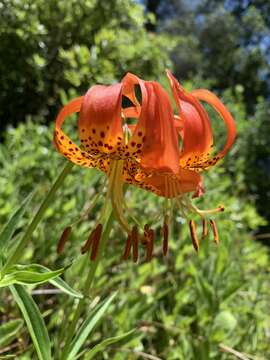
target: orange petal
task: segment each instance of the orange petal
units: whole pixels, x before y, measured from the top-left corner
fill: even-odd
[[[147,171],[159,171],[163,172],[167,171],[177,173],[179,168],[178,132],[174,125],[175,123],[172,106],[168,95],[162,87],[158,83],[150,81],[144,81],[129,72],[122,81],[123,85],[123,95],[127,97],[133,102],[134,107],[124,111],[128,114],[138,118],[137,124],[133,129],[132,136],[127,146],[129,154],[137,156],[141,158],[140,165]],[[135,90],[135,85],[139,85],[141,92],[141,106],[136,97]]]
[[[61,127],[64,121],[68,116],[72,114],[80,111],[81,105],[84,97],[79,97],[71,101],[65,106],[62,109],[59,113],[56,119],[55,127],[54,140],[55,145],[58,151],[71,161],[76,164],[82,165],[83,166],[92,167],[96,165],[88,155],[83,151],[62,131]]]
[[[155,174],[142,180],[144,188],[149,188],[149,190],[161,196],[168,198],[173,198],[182,194],[192,192],[196,192],[198,187],[201,183],[201,176],[197,172],[185,169],[180,169],[177,176],[171,176],[164,174]]]
[[[236,136],[236,129],[235,122],[232,116],[228,110],[222,102],[218,99],[216,95],[207,90],[203,89],[200,89],[192,91],[192,95],[198,99],[204,101],[210,105],[216,110],[223,120],[227,128],[227,137],[226,142],[223,149],[212,159],[208,161],[216,163],[216,161],[224,157],[233,144]]]
[[[82,144],[87,151],[95,155],[100,154],[108,154],[117,151],[117,148],[123,145],[123,136],[121,112],[122,98],[122,84],[116,84],[108,86],[96,85],[90,88],[84,97],[78,121],[79,135]]]
[[[211,124],[210,120],[206,111],[199,102],[195,96],[186,92],[169,71],[167,73],[170,83],[176,104],[179,111],[180,118],[182,122],[182,132],[183,148],[180,157],[180,166],[190,168],[194,167],[207,159],[211,150],[213,139]]]
[[[146,137],[142,153],[141,166],[151,171],[168,172],[168,171],[177,174],[179,169],[179,159],[178,136],[174,123],[173,109],[168,95],[164,89],[156,82],[146,82],[145,84],[148,96],[147,102],[146,104],[142,103],[141,117],[145,117]]]
[[[138,99],[137,99],[134,86],[139,84],[140,79],[135,75],[131,73],[127,73],[125,77],[122,80],[123,87],[122,94],[130,100],[134,105],[135,106],[123,109],[123,111],[126,117],[139,117],[141,109],[141,106]]]

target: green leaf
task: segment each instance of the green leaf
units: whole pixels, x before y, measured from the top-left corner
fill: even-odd
[[[26,198],[21,205],[13,214],[6,225],[3,228],[0,234],[0,257],[1,259],[6,255],[5,252],[7,248],[8,244],[8,243],[12,237],[20,220],[24,214],[28,204],[32,198],[34,194],[35,193],[31,193],[30,195],[26,197]]]
[[[55,277],[48,280],[52,285],[59,289],[63,292],[73,297],[78,298],[83,298],[83,295],[72,288],[62,279],[59,277]],[[44,266],[39,264],[31,264],[31,269],[43,273],[50,272],[51,270]],[[67,268],[66,266],[65,269]]]
[[[22,265],[14,265],[9,271],[0,281],[0,288],[2,287],[9,286],[15,284],[22,284],[26,285],[33,284],[41,284],[55,278],[64,272],[66,268],[62,268],[55,271],[42,272],[38,271],[32,271],[33,265],[26,266]]]
[[[105,300],[98,306],[92,311],[90,313],[79,329],[74,339],[68,348],[66,360],[70,360],[75,359],[78,352],[84,343],[87,339],[91,332],[96,326],[103,316],[107,310],[109,306],[114,299],[117,293],[113,293],[109,298]]]
[[[134,333],[136,329],[134,329],[126,333],[113,337],[108,338],[104,340],[100,343],[95,346],[88,352],[86,354],[84,359],[87,360],[91,360],[96,354],[97,353],[104,350],[104,349],[110,345],[125,339],[129,338]]]
[[[44,321],[40,312],[36,304],[32,298],[24,288],[23,286],[17,285],[11,285],[10,289],[14,298],[22,313],[27,326],[34,345],[39,359],[42,360],[51,360],[51,348],[50,341],[46,327]]]
[[[1,325],[0,328],[0,347],[2,347],[6,346],[10,343],[17,337],[18,333],[22,326],[23,322],[21,319],[15,319],[17,320],[12,320],[8,322]]]

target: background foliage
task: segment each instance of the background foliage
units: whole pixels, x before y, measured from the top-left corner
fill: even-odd
[[[147,358],[145,353],[164,359],[231,359],[231,355],[220,353],[219,344],[223,343],[244,353],[252,354],[257,359],[269,359],[269,253],[266,237],[261,244],[253,237],[259,232],[269,232],[270,215],[269,86],[270,6],[268,2],[235,0],[222,1],[206,0],[198,2],[167,0],[138,2],[120,0],[106,1],[84,0],[71,1],[59,0],[1,0],[0,5],[0,121],[2,140],[0,147],[0,227],[4,225],[10,216],[27,195],[37,189],[13,237],[11,247],[15,244],[65,161],[54,150],[52,144],[52,122],[61,105],[77,94],[82,94],[94,83],[110,83],[119,80],[128,70],[144,78],[159,80],[167,87],[163,69],[170,67],[187,88],[207,87],[219,94],[235,117],[238,129],[238,141],[224,162],[206,175],[206,195],[200,202],[201,207],[213,207],[222,202],[228,210],[217,219],[222,243],[216,248],[211,238],[206,239],[198,256],[194,253],[185,224],[176,212],[169,257],[165,259],[160,255],[158,238],[155,259],[149,264],[141,260],[140,265],[120,262],[125,238],[120,229],[115,225],[106,256],[96,280],[92,298],[104,297],[114,290],[119,290],[108,315],[84,346],[92,347],[106,337],[118,335],[137,327],[137,336],[111,347],[95,357],[102,359],[136,359]],[[63,229],[75,220],[90,203],[97,191],[103,192],[99,173],[75,167],[58,193],[56,198],[23,255],[24,263],[35,262],[56,269],[75,260],[74,265],[63,274],[67,282],[79,291],[82,285],[82,269],[89,262],[79,255],[81,245],[94,225],[101,203],[73,232],[64,255],[56,256],[56,243]],[[2,325],[14,320],[16,331],[7,337],[0,337],[0,355],[17,354],[22,360],[35,358],[29,335],[8,292],[1,289],[0,315]],[[46,294],[37,290],[53,289],[46,284],[32,290],[49,330],[54,352],[57,354],[64,330],[65,309],[75,301],[60,293]],[[154,218],[161,201],[144,192],[130,188],[126,194],[129,206],[142,223]],[[224,129],[213,116],[213,123],[220,147]]]

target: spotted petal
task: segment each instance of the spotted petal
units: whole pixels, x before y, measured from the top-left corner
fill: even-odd
[[[100,159],[93,159],[90,155],[83,151],[63,132],[62,127],[63,123],[69,115],[79,112],[83,101],[83,97],[79,97],[71,101],[61,109],[56,119],[55,127],[54,140],[55,145],[58,151],[67,158],[67,159],[76,164],[87,167],[95,167],[107,173],[109,165],[107,160]]]
[[[124,80],[123,94],[133,101],[135,105],[133,110],[139,112],[138,121],[130,142],[131,147],[137,147],[142,148],[140,165],[146,170],[151,171],[170,172],[177,173],[179,169],[179,161],[178,134],[174,124],[175,123],[172,106],[168,95],[164,89],[156,82],[144,81],[140,79],[132,74],[127,74]],[[134,89],[135,85],[139,85],[141,90],[142,98],[141,107],[139,110],[135,98]]]
[[[90,88],[84,97],[79,117],[78,123],[79,135],[82,145],[86,150],[94,155],[109,154],[116,152],[118,147],[123,145],[123,136],[121,112],[122,98],[122,84],[116,84],[108,86],[96,85]]]
[[[183,88],[170,72],[167,73],[170,83],[176,104],[179,112],[179,116],[182,122],[182,133],[183,147],[180,156],[180,166],[188,168],[200,167],[199,164],[207,160],[211,150],[213,139],[211,124],[207,113],[195,96],[186,92]]]
[[[232,116],[228,110],[225,106],[214,94],[207,90],[203,89],[198,89],[193,91],[192,90],[192,95],[199,100],[207,103],[213,107],[217,112],[220,116],[224,122],[227,128],[227,135],[226,142],[223,149],[214,157],[206,162],[211,165],[215,163],[220,159],[224,157],[233,144],[235,140],[236,134],[236,129],[235,122]]]

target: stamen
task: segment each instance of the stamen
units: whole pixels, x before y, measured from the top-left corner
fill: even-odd
[[[217,245],[219,242],[219,238],[217,226],[215,221],[210,219],[210,224],[214,237],[214,241]]]
[[[95,230],[94,231],[92,242],[92,250],[90,258],[93,261],[95,261],[96,258],[98,253],[99,245],[102,233],[102,224],[98,224]]]
[[[143,246],[147,246],[148,238],[148,233],[150,229],[150,228],[149,224],[145,224],[144,227],[144,235],[141,240],[141,242]]]
[[[221,212],[225,211],[225,207],[222,205],[220,206],[217,207],[217,208],[205,210],[200,210],[197,208],[196,207],[196,212],[200,215],[202,216],[211,214],[219,212]]]
[[[94,235],[96,230],[95,228],[94,230],[92,230],[88,238],[85,243],[81,248],[81,254],[85,254],[90,248],[92,244]]]
[[[131,234],[129,234],[127,239],[126,244],[125,250],[122,258],[123,260],[127,260],[130,254],[131,249],[132,245],[132,239]]]
[[[163,238],[163,255],[166,256],[168,252],[168,246],[169,230],[168,224],[169,218],[167,214],[164,219],[164,222],[162,230]]]
[[[154,231],[153,229],[149,229],[148,232],[148,237],[146,245],[146,256],[145,260],[147,261],[151,261],[153,253],[154,241]]]
[[[196,252],[198,252],[199,248],[199,241],[197,235],[197,230],[196,225],[194,220],[190,220],[189,223],[190,232],[193,246]]]
[[[207,238],[206,237],[208,233],[207,222],[207,221],[206,219],[202,219],[202,234],[201,239]]]
[[[133,262],[135,262],[136,263],[138,259],[138,247],[139,241],[138,234],[138,230],[137,226],[133,226],[131,234],[131,238],[133,247]]]
[[[108,193],[111,198],[111,201],[115,216],[119,223],[128,234],[130,232],[130,228],[127,222],[123,213],[123,205],[124,201],[123,190],[123,182],[122,178],[123,168],[123,160],[114,160],[111,164],[109,179],[109,186]]]
[[[64,249],[64,247],[66,243],[70,236],[72,229],[72,228],[73,227],[69,226],[65,228],[57,244],[57,254],[61,254]]]
[[[126,243],[125,250],[122,258],[124,259],[122,260],[127,260],[130,254],[132,246],[133,248],[133,261],[136,262],[137,262],[138,258],[138,253],[139,237],[138,230],[137,226],[133,226],[132,230],[131,231],[128,235],[128,237]]]
[[[154,235],[154,230],[150,228],[149,224],[146,224],[144,227],[144,236],[141,240],[142,245],[145,247],[146,247],[146,254],[145,261],[149,261],[152,259],[154,243],[154,239],[155,233]]]

